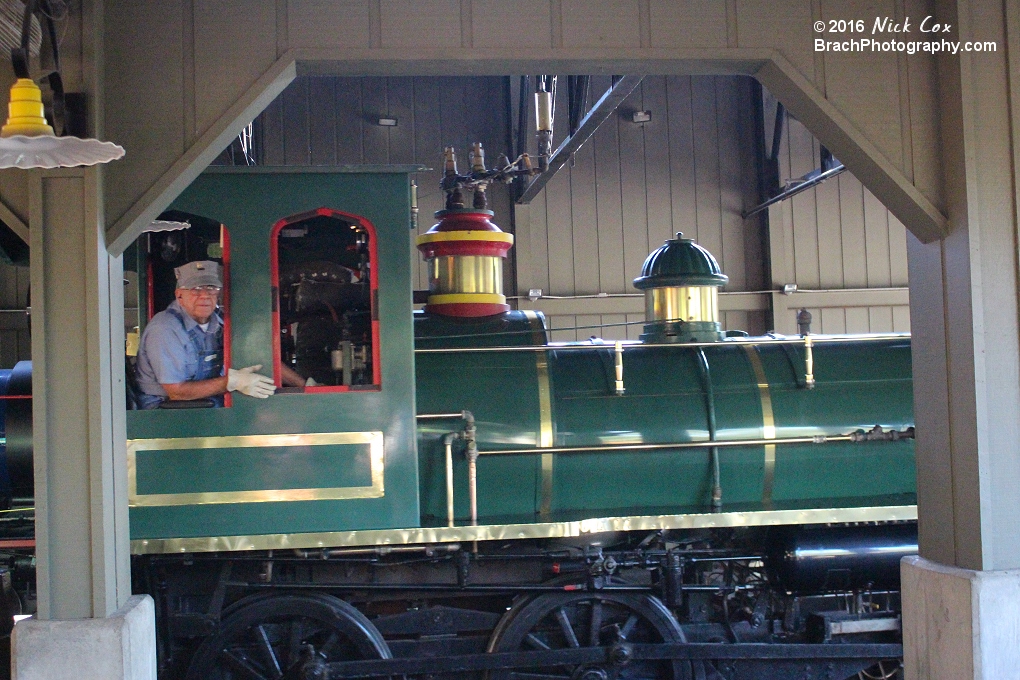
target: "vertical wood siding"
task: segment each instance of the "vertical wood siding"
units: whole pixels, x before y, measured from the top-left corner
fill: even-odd
[[[743,219],[740,212],[754,204],[756,181],[754,173],[751,82],[750,78],[712,77],[648,76],[529,205],[531,261],[519,261],[520,275],[530,288],[541,288],[545,295],[561,296],[638,293],[632,284],[649,253],[680,231],[713,253],[730,279],[726,291],[761,290],[765,283],[760,218]],[[636,338],[642,331],[643,314],[560,316],[550,317],[556,340],[576,340],[599,334],[606,338]],[[723,326],[764,333],[766,321],[762,312],[725,312]],[[566,99],[563,87],[556,106],[555,134],[558,142],[566,135]],[[589,101],[597,100],[610,84],[609,77],[593,77]],[[638,110],[651,111],[651,122],[635,125],[631,115]],[[633,325],[607,326],[601,330],[589,326],[629,323]]]
[[[776,288],[793,282],[802,290],[893,288],[907,287],[906,229],[851,172],[845,172],[770,209],[772,277]],[[909,332],[909,311],[906,305],[891,307],[828,308],[810,311],[815,314],[815,331],[827,333]],[[820,166],[820,144],[801,123],[792,117],[787,117],[780,149],[780,175],[783,180],[800,177]],[[766,94],[766,121],[772,121],[769,113],[775,111],[775,100]],[[771,125],[767,124],[767,137],[771,138]],[[777,327],[785,325],[776,319]]]
[[[726,291],[762,291],[770,278],[776,286],[794,282],[802,289],[884,288],[906,286],[905,229],[849,172],[770,209],[772,272],[766,272],[762,219],[742,219],[741,212],[757,203],[751,79],[739,77],[649,76],[525,209],[529,217],[517,243],[529,245],[511,250],[517,268],[507,267],[506,293],[513,296],[539,287],[545,296],[585,296],[638,293],[631,285],[648,253],[680,230],[711,251],[730,278]],[[502,78],[303,77],[296,80],[262,115],[265,165],[332,165],[374,163],[422,163],[434,169],[419,175],[420,232],[430,228],[433,212],[441,208],[440,153],[444,145],[456,146],[462,168],[472,141],[484,143],[490,165],[506,144],[508,126],[505,82]],[[814,330],[822,332],[878,332],[909,329],[907,308],[895,307],[818,308]],[[634,339],[642,332],[643,314],[597,314],[597,298],[590,314],[549,316],[555,340],[583,340],[592,335]],[[781,177],[798,177],[819,166],[819,143],[798,121],[788,119],[781,144]],[[722,316],[723,327],[757,333],[787,325],[760,311],[725,311]],[[511,232],[510,194],[501,186],[489,191],[498,225]],[[561,77],[555,112],[555,144],[567,135],[566,77]],[[594,101],[612,84],[609,76],[593,77],[588,102]],[[411,244],[419,289],[428,286],[422,261]],[[642,125],[631,122],[636,110],[651,111],[651,121]],[[382,116],[398,118],[397,127],[380,127],[375,122]],[[517,112],[517,78],[512,80],[510,110]],[[528,120],[530,152],[537,152]],[[774,100],[765,100],[767,117]]]

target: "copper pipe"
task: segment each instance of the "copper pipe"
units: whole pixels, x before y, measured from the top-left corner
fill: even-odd
[[[449,433],[443,437],[445,452],[446,485],[447,507],[447,518],[449,527],[455,526],[454,500],[454,482],[453,459],[452,446],[454,441],[459,435],[455,433]]]
[[[618,340],[615,344],[615,394],[618,396],[625,394],[625,390],[623,376],[624,372],[623,365],[623,342]]]
[[[804,335],[805,355],[805,384],[808,389],[813,389],[815,385],[815,380],[813,370],[813,353],[812,349],[813,345],[812,335]]]

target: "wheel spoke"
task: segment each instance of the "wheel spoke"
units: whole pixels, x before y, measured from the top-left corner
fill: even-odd
[[[251,680],[270,680],[257,669],[245,658],[241,657],[235,650],[223,649],[220,654],[227,666],[240,673],[245,677]]]
[[[283,674],[275,651],[270,641],[267,633],[263,625],[259,624],[254,629],[256,640],[258,647],[262,652],[264,658],[273,674],[274,679],[282,678]]]
[[[638,616],[632,613],[620,631],[620,636],[622,640],[626,641],[628,637],[635,627],[639,620]]]
[[[288,652],[287,667],[289,668],[296,664],[300,656],[300,649],[302,641],[304,629],[304,619],[300,618],[291,619]]]
[[[576,648],[580,646],[575,633],[570,622],[564,607],[559,607],[556,611],[555,616],[557,620],[569,646],[573,648]]]
[[[330,650],[332,650],[339,640],[339,634],[333,629],[318,651],[321,652],[328,660]]]
[[[603,614],[602,602],[599,600],[592,601],[591,614],[590,632],[589,641],[589,646],[598,646],[600,643],[600,632],[602,624]]]
[[[524,643],[529,645],[534,648],[540,650],[550,650],[550,647],[544,642],[538,638],[532,633],[528,633],[524,639]]]

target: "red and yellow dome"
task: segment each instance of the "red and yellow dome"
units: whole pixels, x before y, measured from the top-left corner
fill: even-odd
[[[477,317],[494,315],[509,311],[502,285],[502,267],[508,251],[513,244],[513,235],[503,232],[490,219],[494,213],[488,210],[454,209],[437,212],[435,216],[441,220],[427,232],[417,237],[416,245],[429,265],[429,297],[425,308],[426,312],[450,316]]]

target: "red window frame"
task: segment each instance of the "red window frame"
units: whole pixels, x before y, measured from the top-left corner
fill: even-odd
[[[272,310],[272,340],[274,381],[278,389],[282,387],[282,364],[280,335],[279,286],[279,265],[278,240],[279,232],[286,227],[316,217],[334,217],[348,222],[352,222],[365,229],[369,237],[369,253],[370,287],[373,381],[371,385],[358,386],[356,390],[348,386],[316,386],[303,388],[303,393],[324,393],[378,391],[382,389],[381,376],[381,354],[378,303],[378,270],[377,231],[373,224],[364,217],[334,209],[323,207],[284,218],[274,224],[270,233],[270,251]]]

